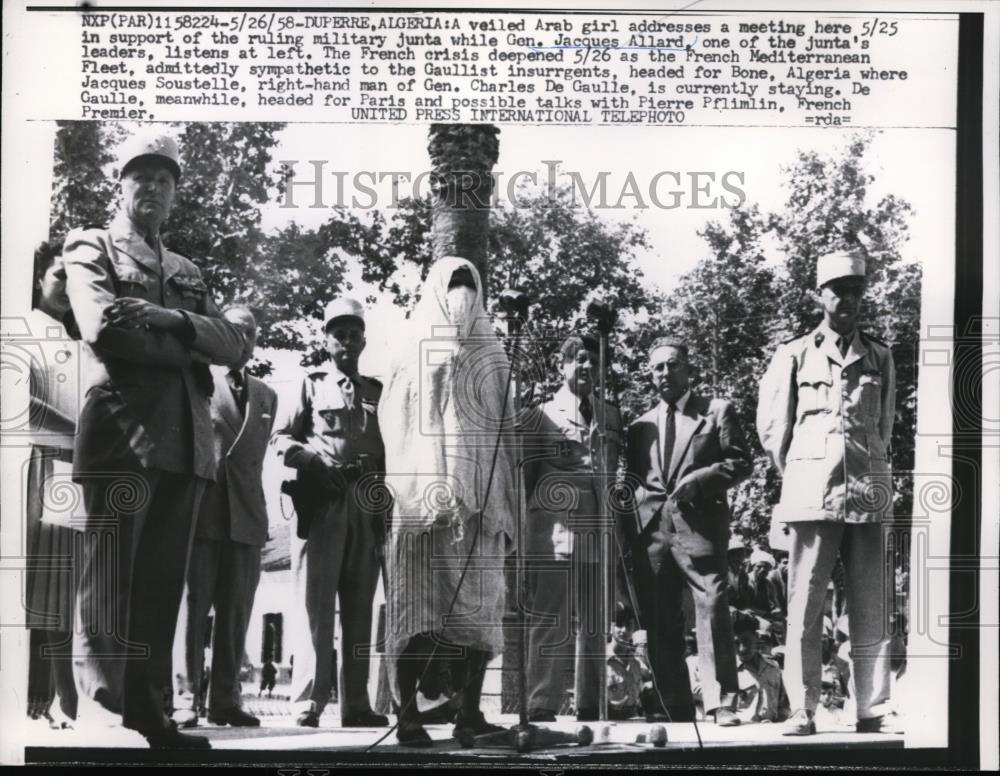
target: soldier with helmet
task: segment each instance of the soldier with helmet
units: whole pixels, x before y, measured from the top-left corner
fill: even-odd
[[[784,735],[808,735],[815,732],[814,716],[821,690],[821,643],[824,595],[839,552],[844,563],[857,698],[858,732],[882,732],[891,726],[885,707],[890,691],[887,616],[886,549],[882,523],[893,515],[889,448],[894,420],[895,374],[890,347],[857,327],[861,302],[866,286],[866,258],[854,251],[837,251],[821,257],[817,263],[817,298],[824,320],[811,332],[780,345],[760,385],[757,425],[761,443],[784,478],[781,497],[773,515],[772,544],[780,543],[779,524],[784,524],[789,554],[785,680],[793,714],[785,726]]]
[[[291,542],[294,599],[290,625],[291,651],[294,657],[291,694],[299,726],[317,727],[333,686],[335,611],[339,608],[342,635],[339,690],[342,727],[379,727],[388,725],[388,718],[372,710],[367,690],[373,602],[379,576],[379,557],[384,539],[385,506],[375,486],[384,474],[385,453],[376,412],[382,388],[378,380],[358,374],[358,359],[366,345],[364,309],[357,300],[340,296],[327,306],[324,321],[329,361],[325,368],[305,377],[296,403],[271,439],[286,466],[297,470],[296,481],[289,483],[297,515]]]
[[[217,475],[208,397],[212,390],[208,364],[236,366],[243,356],[245,339],[241,329],[221,316],[195,263],[163,246],[159,231],[170,212],[181,173],[177,143],[167,135],[138,133],[122,145],[119,160],[122,196],[120,210],[109,226],[77,228],[67,235],[64,250],[66,290],[82,343],[82,389],[84,395],[74,447],[74,479],[81,484],[87,518],[78,602],[74,673],[80,696],[81,721],[118,722],[141,733],[153,747],[209,748],[208,739],[180,734],[165,715],[162,677],[170,675],[171,651],[194,524],[204,486]]]

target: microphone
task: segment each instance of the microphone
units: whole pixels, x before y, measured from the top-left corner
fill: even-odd
[[[497,306],[507,320],[526,321],[530,300],[527,294],[516,289],[509,288],[501,292],[497,301]]]
[[[617,314],[614,308],[608,303],[602,300],[594,300],[588,304],[586,312],[588,317],[594,321],[596,327],[601,334],[609,334],[616,320]]]

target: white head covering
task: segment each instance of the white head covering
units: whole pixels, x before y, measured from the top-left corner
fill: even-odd
[[[512,403],[509,382],[510,364],[484,310],[481,278],[472,263],[459,257],[443,257],[432,265],[422,287],[422,295],[412,314],[393,357],[379,408],[379,416],[386,453],[386,481],[395,495],[394,528],[432,525],[436,514],[460,501],[470,513],[483,512],[482,530],[492,533],[503,531],[512,537],[515,506]],[[468,270],[476,286],[472,313],[459,326],[450,318],[448,286],[456,270]]]

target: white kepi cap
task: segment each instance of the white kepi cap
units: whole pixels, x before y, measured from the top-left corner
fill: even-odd
[[[175,140],[170,136],[154,130],[140,130],[125,140],[118,149],[118,167],[120,176],[124,176],[130,167],[141,159],[148,157],[155,157],[162,161],[168,166],[176,181],[179,180],[181,174],[179,149]]]
[[[326,306],[324,318],[324,327],[328,326],[330,322],[338,318],[345,317],[352,317],[358,320],[362,327],[365,328],[364,309],[360,302],[353,298],[345,296],[341,296],[336,298]]]
[[[816,284],[818,288],[833,280],[844,277],[855,276],[866,277],[866,262],[864,256],[857,252],[845,251],[838,251],[824,255],[818,259],[816,268],[817,278]]]

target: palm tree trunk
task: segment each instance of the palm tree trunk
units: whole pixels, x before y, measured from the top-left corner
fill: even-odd
[[[432,164],[433,201],[431,235],[433,257],[459,256],[472,262],[480,272],[486,294],[489,285],[488,258],[488,218],[493,189],[492,171],[498,157],[499,145],[499,128],[484,124],[431,124],[428,148]]]

